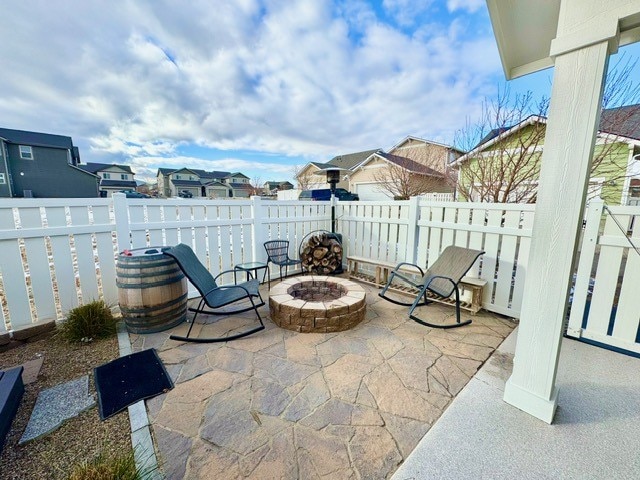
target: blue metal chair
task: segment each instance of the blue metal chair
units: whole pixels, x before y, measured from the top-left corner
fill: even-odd
[[[258,290],[259,280],[252,278],[248,281],[233,285],[218,286],[216,280],[225,273],[234,272],[230,270],[222,272],[214,278],[208,270],[199,260],[191,248],[183,243],[175,246],[163,249],[163,253],[173,258],[190,281],[202,296],[197,308],[188,308],[195,313],[186,336],[171,335],[170,338],[174,340],[203,343],[224,342],[235,340],[252,334],[264,329],[265,327],[258,311],[259,307],[265,304]],[[260,325],[247,331],[233,335],[215,338],[191,338],[190,334],[197,317],[198,313],[217,315],[227,315],[249,311],[254,310],[258,318]],[[213,310],[247,299],[252,306],[244,307],[231,311],[227,310],[222,312]],[[203,308],[206,304],[209,310]],[[254,299],[259,300],[258,304]]]
[[[301,260],[290,258],[288,254],[289,246],[289,240],[272,240],[264,243],[264,247],[268,255],[267,264],[272,263],[280,267],[280,280],[282,280],[282,269],[285,268],[285,278],[287,275],[289,266],[301,265]]]

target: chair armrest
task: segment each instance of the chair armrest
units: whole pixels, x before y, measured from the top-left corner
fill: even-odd
[[[421,267],[415,264],[408,262],[402,262],[398,264],[397,264],[391,273],[396,273],[404,266],[411,266],[417,268],[422,276],[424,275],[424,272]]]
[[[253,280],[253,275],[250,271],[246,270],[242,270],[231,269],[220,272],[217,276],[214,277],[214,281],[217,281],[218,278],[227,273],[233,273],[237,274],[240,271],[247,273],[251,280],[252,278]],[[235,278],[235,274],[234,277],[234,281],[236,281]]]

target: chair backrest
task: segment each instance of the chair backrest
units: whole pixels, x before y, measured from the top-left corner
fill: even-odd
[[[272,241],[268,241],[264,243],[264,247],[266,251],[269,258],[268,260],[276,264],[283,263],[290,259],[288,255],[289,245],[289,240],[274,240]]]
[[[425,273],[424,279],[433,276],[444,276],[452,279],[457,285],[462,278],[471,268],[475,262],[484,252],[456,246],[448,246]],[[449,281],[442,279],[435,279],[429,284],[429,289],[444,297],[450,296],[454,292],[454,287]]]
[[[176,262],[192,284],[193,284],[202,296],[209,292],[213,289],[217,287],[214,277],[200,261],[190,247],[182,243],[175,246],[163,249],[163,253],[175,259]]]

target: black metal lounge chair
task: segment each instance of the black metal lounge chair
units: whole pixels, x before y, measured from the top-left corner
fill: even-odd
[[[460,313],[460,300],[458,284],[462,278],[484,252],[455,246],[448,246],[426,272],[417,265],[406,262],[399,263],[391,273],[387,282],[379,296],[386,300],[399,305],[410,306],[409,317],[413,320],[423,325],[435,328],[454,328],[470,324],[472,319],[461,322]],[[428,291],[447,299],[455,292],[456,305],[456,323],[440,324],[429,323],[412,314],[418,306],[423,306],[431,303],[428,299]],[[402,281],[419,290],[415,299],[412,303],[405,303],[386,296],[388,290],[395,278]],[[422,277],[418,279],[411,278],[406,271],[408,267],[416,268]]]
[[[287,275],[289,266],[293,266],[301,264],[301,260],[290,258],[288,254],[289,246],[289,240],[272,240],[264,243],[264,247],[268,255],[267,264],[272,263],[280,267],[280,280],[282,280],[282,269],[285,268],[285,278]],[[270,286],[270,279],[269,281],[269,288]]]
[[[190,281],[200,293],[201,299],[197,308],[188,308],[195,313],[186,336],[171,335],[170,338],[174,340],[205,343],[232,341],[253,334],[265,328],[257,308],[265,304],[258,290],[259,280],[252,278],[248,281],[233,285],[218,286],[216,280],[225,273],[234,272],[230,270],[222,272],[214,278],[206,268],[199,260],[191,248],[184,244],[179,244],[173,247],[163,249],[164,253],[173,258]],[[216,338],[193,338],[189,336],[197,318],[198,313],[217,315],[228,315],[248,311],[253,309],[258,317],[260,325],[247,331],[233,335]],[[223,312],[203,309],[205,305],[211,309],[217,309],[242,300],[248,300],[252,305],[231,311],[227,310]],[[253,301],[257,296],[259,303]]]

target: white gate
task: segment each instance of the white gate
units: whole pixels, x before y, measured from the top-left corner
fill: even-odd
[[[568,336],[635,353],[640,353],[640,296],[637,289],[640,284],[640,253],[633,248],[632,243],[640,247],[640,206],[619,206],[604,208],[602,201],[595,200],[590,203],[586,216],[586,220],[567,332]],[[601,228],[603,218],[605,227]]]

